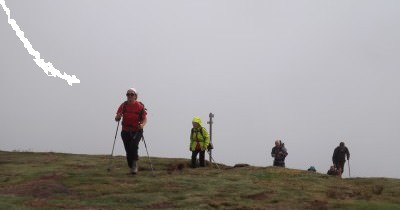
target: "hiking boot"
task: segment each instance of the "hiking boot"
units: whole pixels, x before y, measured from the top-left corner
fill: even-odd
[[[137,161],[133,161],[131,171],[132,174],[137,174],[138,170],[138,165]]]

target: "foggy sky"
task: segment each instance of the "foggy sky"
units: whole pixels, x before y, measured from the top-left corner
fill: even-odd
[[[214,160],[229,165],[245,163],[257,166],[271,166],[273,161],[270,153],[276,139],[281,139],[288,149],[287,168],[305,169],[314,165],[318,172],[325,173],[329,168],[334,148],[343,140],[350,150],[351,175],[357,177],[400,177],[399,157],[400,117],[399,79],[400,75],[400,1],[231,1],[99,1],[5,0],[12,16],[36,50],[62,72],[75,75],[82,82],[71,87],[64,80],[46,76],[34,62],[8,23],[5,11],[0,11],[0,93],[1,97],[0,122],[0,150],[36,151],[93,154],[110,154],[117,124],[113,118],[118,107],[125,99],[126,89],[133,87],[139,91],[139,99],[148,107],[148,121],[144,135],[151,156],[159,157],[190,158],[189,139],[192,118],[198,114],[207,128],[208,113],[215,113],[213,129]],[[119,134],[114,152],[118,155],[124,155],[123,145]],[[140,142],[140,156],[146,157],[144,145]],[[347,164],[344,175],[348,176]]]

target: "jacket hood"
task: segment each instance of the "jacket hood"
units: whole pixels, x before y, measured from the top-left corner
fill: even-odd
[[[192,121],[193,122],[198,123],[201,127],[202,125],[202,123],[200,118],[201,117],[195,116]]]

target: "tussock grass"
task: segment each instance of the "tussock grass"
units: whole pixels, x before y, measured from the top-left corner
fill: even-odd
[[[267,167],[255,167],[243,164],[238,167],[231,167],[220,164],[221,170],[214,166],[193,169],[189,167],[189,159],[151,157],[155,171],[153,176],[147,158],[142,158],[139,162],[139,174],[135,176],[129,175],[124,156],[113,157],[113,166],[109,172],[110,160],[109,155],[81,155],[56,153],[4,152],[0,151],[0,207],[7,209],[284,209],[400,209],[400,180],[396,179],[376,178],[360,178],[342,179],[321,174],[285,168]]]

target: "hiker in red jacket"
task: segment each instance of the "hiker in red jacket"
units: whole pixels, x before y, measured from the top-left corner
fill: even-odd
[[[124,102],[119,106],[115,118],[116,121],[120,121],[122,117],[122,126],[121,137],[123,141],[126,154],[127,162],[130,169],[130,173],[135,174],[138,172],[138,164],[137,162],[139,158],[138,151],[139,143],[142,137],[143,129],[146,124],[147,120],[147,113],[143,103],[136,100],[138,96],[137,91],[133,88],[129,88],[126,94],[128,100]]]

